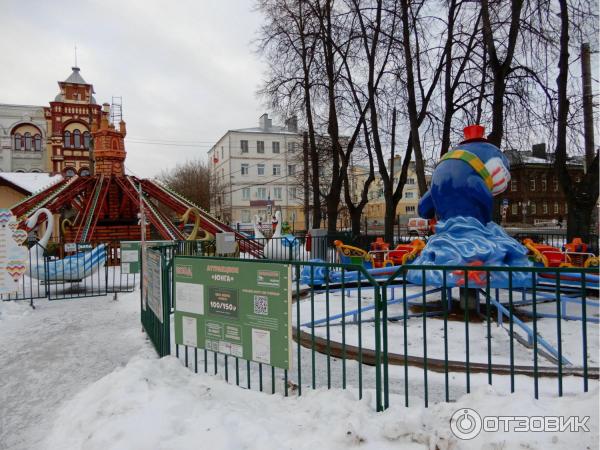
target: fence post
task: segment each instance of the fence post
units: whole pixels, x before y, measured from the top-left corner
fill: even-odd
[[[161,253],[162,302],[162,310],[163,316],[162,321],[163,345],[161,357],[170,355],[170,303],[171,305],[170,297],[171,293],[169,279],[169,272],[174,265],[172,257],[169,262],[166,262],[165,253],[161,248],[160,255]]]
[[[375,315],[374,319],[375,323],[375,364],[376,386],[376,411],[383,411],[382,398],[382,384],[381,361],[382,361],[381,354],[381,294],[379,285],[374,285],[375,305],[374,311]]]
[[[50,263],[49,265],[50,256],[46,255],[44,255],[45,251],[45,248],[43,252],[44,270],[44,278],[45,290],[46,298],[50,296],[49,270],[49,269]],[[36,259],[39,252],[39,249],[37,245],[36,248]],[[37,267],[38,276],[39,278],[39,264]]]

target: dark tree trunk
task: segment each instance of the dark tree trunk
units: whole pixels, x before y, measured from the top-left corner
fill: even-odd
[[[444,115],[442,131],[442,135],[440,156],[443,156],[448,150],[450,146],[450,140],[451,124],[454,111],[454,92],[451,81],[453,61],[452,54],[454,22],[454,14],[456,7],[456,0],[452,0],[449,5],[448,18],[448,32],[446,44],[444,83]]]
[[[361,223],[362,213],[364,208],[357,208],[350,212],[351,226],[351,231],[353,239],[361,235]]]
[[[568,92],[569,50],[569,14],[567,0],[559,0],[561,24],[560,47],[560,53],[558,65],[559,71],[557,78],[558,104],[557,115],[557,135],[555,165],[555,171],[567,198],[568,207],[567,224],[567,235],[568,241],[578,236],[589,243],[593,213],[598,198],[599,188],[598,171],[599,167],[598,154],[594,157],[588,171],[579,183],[574,183],[568,172],[567,151],[567,134],[569,103]]]
[[[511,10],[510,27],[507,35],[502,45],[506,49],[504,61],[499,59],[496,49],[496,43],[493,35],[488,0],[482,0],[483,35],[487,54],[489,57],[489,66],[492,70],[493,82],[492,111],[492,128],[488,136],[488,140],[495,145],[500,147],[503,139],[504,123],[504,97],[506,89],[506,80],[511,68],[514,53],[517,41],[520,31],[520,17],[523,4],[523,0],[511,0]]]
[[[339,131],[335,89],[336,81],[335,58],[335,50],[333,44],[331,8],[332,0],[327,0],[323,12],[324,16],[320,17],[321,21],[322,35],[327,81],[328,105],[328,132],[330,139],[332,164],[331,162],[331,183],[329,187],[329,192],[326,197],[327,223],[328,232],[335,232],[337,229],[338,208],[340,203],[343,178],[340,173],[340,164],[341,146],[339,140]]]
[[[574,204],[569,204],[569,209],[567,217],[567,239],[569,242],[573,240],[573,238],[577,237],[581,238],[584,242],[590,242],[590,233],[595,205],[583,204],[579,202],[575,201]]]
[[[303,72],[304,103],[307,120],[309,144],[310,144],[310,154],[312,177],[312,181],[311,185],[313,198],[312,203],[312,228],[319,228],[321,220],[321,210],[319,182],[319,165],[312,108],[310,73],[309,61],[304,26],[301,25],[300,35],[301,43],[301,53]],[[298,3],[300,18],[303,15],[302,2]],[[307,185],[304,189],[308,189]]]
[[[406,73],[407,80],[406,85],[408,96],[407,110],[409,118],[410,129],[413,149],[415,157],[415,162],[419,195],[424,195],[427,190],[423,158],[420,144],[418,115],[416,101],[414,73],[413,72],[413,59],[410,41],[409,12],[408,0],[400,0],[402,12],[403,46],[405,55]]]

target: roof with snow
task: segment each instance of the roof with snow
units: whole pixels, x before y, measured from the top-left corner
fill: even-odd
[[[46,173],[31,173],[9,172],[0,172],[0,178],[17,187],[31,194],[46,188],[60,182],[63,178],[61,174],[53,175]]]
[[[298,132],[293,132],[289,131],[287,127],[283,126],[271,126],[267,128],[256,127],[237,129],[233,129],[228,131],[235,132],[252,133],[281,134],[298,135]]]

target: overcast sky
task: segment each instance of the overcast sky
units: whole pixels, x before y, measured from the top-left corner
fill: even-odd
[[[77,44],[77,57],[83,78],[94,86],[98,103],[110,102],[112,96],[123,96],[123,115],[128,128],[126,165],[130,172],[145,177],[151,177],[188,159],[206,156],[206,150],[228,129],[254,126],[264,109],[255,95],[263,75],[259,57],[253,52],[252,41],[255,37],[261,20],[260,14],[253,11],[254,0],[221,0],[159,1],[155,0],[45,1],[1,0],[0,7],[0,103],[47,105],[58,92],[57,81],[68,77],[74,64],[74,45]],[[168,141],[177,145],[158,145],[159,141]],[[155,143],[138,143],[142,140]]]

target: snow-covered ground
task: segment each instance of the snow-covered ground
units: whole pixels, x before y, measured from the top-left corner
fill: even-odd
[[[244,390],[227,384],[215,377],[185,370],[177,359],[168,357],[161,360],[135,358],[124,368],[116,371],[85,389],[64,405],[56,419],[56,424],[47,442],[50,448],[98,450],[113,449],[275,449],[436,449],[567,448],[592,448],[598,440],[597,413],[593,398],[599,394],[597,389],[586,398],[543,399],[532,404],[527,394],[501,395],[490,388],[482,388],[454,403],[439,403],[427,409],[421,406],[405,408],[399,402],[383,413],[374,413],[369,400],[359,401],[352,393],[338,390],[322,390],[308,391],[300,397],[285,397]],[[560,415],[568,411],[581,416],[589,416],[590,433],[482,433],[472,441],[462,441],[453,436],[449,428],[450,418],[455,411],[465,407],[473,408],[481,415]]]
[[[324,338],[329,334],[331,341],[341,342],[343,338],[346,344],[358,347],[358,314],[352,314],[345,317],[345,331],[341,325],[341,318],[330,319],[329,324],[323,321],[329,310],[329,318],[342,314],[342,295],[339,289],[327,295],[323,293],[314,296],[313,300],[308,296],[301,301],[300,316],[303,331],[312,333],[313,329],[309,325],[312,316],[318,324],[314,329],[315,335]],[[407,353],[412,356],[422,357],[424,353],[423,341],[427,340],[427,356],[431,358],[444,359],[444,323],[442,315],[428,317],[424,325],[422,317],[409,318],[407,322]],[[561,320],[561,338],[563,355],[576,367],[583,366],[582,322],[577,320]],[[508,318],[504,317],[503,326],[492,320],[490,328],[491,334],[492,364],[510,364],[510,339]],[[488,363],[487,321],[473,321],[468,324],[470,362]],[[388,306],[388,317],[401,319],[388,324],[388,349],[390,353],[404,354],[404,310],[401,302]],[[466,357],[466,326],[463,320],[449,320],[447,324],[448,346],[448,356],[449,360],[464,361]],[[522,340],[513,339],[515,364],[532,366],[534,355],[532,342],[526,346],[527,334],[515,324],[513,331]],[[373,289],[362,288],[360,300],[356,289],[348,290],[344,299],[344,310],[346,314],[374,304]],[[597,367],[600,361],[599,348],[599,323],[587,322],[587,339],[588,343],[587,360],[588,365]],[[362,324],[361,347],[367,349],[375,349],[374,315],[372,309],[363,311],[361,316]],[[557,318],[538,318],[537,323],[538,335],[556,349],[558,344]],[[539,341],[538,366],[556,367],[555,362],[543,355],[548,353]],[[599,318],[598,299],[589,298],[587,302],[597,305],[587,307],[587,317]],[[538,313],[556,313],[556,302],[538,304]],[[566,313],[573,316],[582,316],[581,306],[569,302]],[[388,299],[403,299],[402,286],[388,290]],[[416,295],[411,301],[421,302],[420,287],[407,287],[407,296]],[[427,295],[427,302],[440,301],[440,292]],[[293,323],[297,324],[297,310],[293,308]],[[524,323],[532,330],[533,322],[528,320]],[[522,300],[519,293],[513,301]],[[520,309],[531,311],[530,305]],[[501,298],[506,296],[506,292],[501,291]],[[407,315],[416,313],[408,309]]]
[[[29,450],[43,448],[42,441],[52,428],[58,406],[82,389],[125,364],[142,349],[148,348],[139,323],[139,292],[119,295],[117,301],[113,301],[111,296],[50,301],[43,299],[35,300],[36,309],[32,311],[27,301],[11,302],[0,301],[0,448]]]
[[[357,383],[358,363],[347,361],[348,391],[340,390],[341,361],[331,357],[332,390],[323,389],[327,358],[319,353],[315,360],[318,390],[309,389],[311,368],[310,351],[301,347],[302,397],[293,389],[287,399],[281,393],[281,373],[277,371],[278,391],[275,395],[256,392],[256,376],[250,390],[233,385],[230,360],[229,384],[223,380],[222,356],[217,376],[213,375],[212,356],[209,357],[209,374],[202,373],[203,361],[199,362],[200,373],[196,374],[182,364],[183,356],[157,359],[139,324],[139,291],[119,295],[116,302],[111,296],[56,301],[36,300],[36,310],[31,310],[25,302],[0,302],[0,449],[210,449],[355,448],[375,449],[396,448],[453,449],[540,448],[596,448],[598,441],[598,382],[590,379],[590,393],[572,394],[581,391],[581,378],[565,377],[565,397],[556,399],[556,379],[545,379],[540,385],[540,400],[532,401],[532,378],[516,376],[516,394],[508,394],[508,377],[494,376],[494,388],[486,386],[486,374],[472,374],[472,394],[464,394],[464,374],[450,374],[452,403],[435,403],[444,397],[444,374],[428,373],[430,408],[423,408],[423,369],[409,367],[410,408],[404,407],[404,367],[390,367],[390,409],[382,413],[374,413],[374,369],[368,366],[362,368],[364,388],[363,400],[358,400]],[[451,414],[463,407],[473,408],[482,415],[589,415],[590,433],[482,433],[472,441],[461,441],[452,435],[449,426]],[[289,372],[289,380],[297,382],[297,368]],[[245,386],[246,374],[242,371],[240,384]],[[264,384],[270,387],[270,379],[266,376]]]

